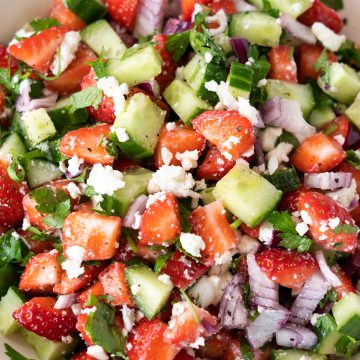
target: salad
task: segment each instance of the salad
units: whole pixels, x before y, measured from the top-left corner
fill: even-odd
[[[9,44],[0,46],[0,332],[6,339],[3,353],[13,360],[28,359],[8,343],[15,332],[35,349],[40,360],[94,360],[118,359],[141,360],[241,359],[314,360],[340,358],[353,359],[360,350],[360,254],[358,244],[360,217],[360,48],[340,33],[344,23],[336,11],[342,8],[342,0],[179,0],[55,0],[48,17],[35,19],[17,31]]]

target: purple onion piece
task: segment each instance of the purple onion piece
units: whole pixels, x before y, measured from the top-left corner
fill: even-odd
[[[316,251],[316,258],[320,268],[320,270],[322,274],[328,283],[333,287],[337,287],[341,285],[341,282],[337,275],[333,273],[328,265],[325,257],[323,252],[321,251]]]
[[[231,44],[235,54],[239,61],[239,62],[244,64],[247,60],[248,58],[247,53],[249,44],[247,40],[242,38],[231,38],[230,41]]]
[[[265,159],[263,150],[263,146],[260,140],[260,139],[257,138],[254,145],[255,155],[256,160],[257,164],[257,165],[261,165],[265,163]]]
[[[252,11],[256,11],[257,9],[256,7],[250,4],[244,0],[234,0],[235,5],[237,12],[243,12]]]
[[[72,179],[77,177],[82,174],[83,171],[85,167],[85,165],[86,164],[82,163],[79,166],[79,171],[75,173],[72,173],[67,170],[66,169],[65,175],[67,179]]]
[[[139,84],[139,86],[142,90],[146,91],[149,95],[154,96],[158,98],[161,96],[160,93],[161,92],[160,87],[158,83],[155,79]]]
[[[131,227],[135,224],[136,218],[136,212],[140,215],[142,215],[146,209],[146,205],[148,198],[146,195],[140,195],[130,206],[128,210],[126,215],[123,220],[123,226],[126,227]]]
[[[172,35],[174,34],[183,32],[188,30],[192,28],[192,24],[189,22],[185,21],[175,18],[171,18],[166,22],[163,33],[166,35]]]
[[[348,135],[345,140],[344,149],[358,149],[358,148],[360,144],[360,131],[357,129],[351,124],[350,123]]]
[[[127,29],[123,26],[114,21],[110,21],[110,24],[111,26],[125,44],[127,47],[131,47],[132,46],[137,42],[133,35],[127,32]]]
[[[216,334],[219,330],[219,327],[213,325],[209,322],[207,320],[203,319],[202,321],[201,319],[201,324],[207,333],[208,337],[209,336]]]
[[[351,186],[352,178],[352,174],[344,172],[326,172],[317,174],[313,173],[304,173],[304,183],[305,187],[310,188],[317,188],[323,190],[334,190],[340,188],[347,188]]]
[[[285,326],[276,332],[276,343],[281,346],[293,348],[297,349],[301,349],[310,350],[316,345],[317,341],[317,337],[315,333],[308,328],[291,324],[286,324]]]
[[[320,308],[319,305],[316,309],[316,313],[325,314],[329,312],[331,310],[334,303],[332,301],[328,301],[323,308]]]
[[[287,32],[290,37],[294,42],[296,46],[298,41],[300,43],[312,44],[316,44],[316,38],[309,27],[306,26],[296,20],[287,14],[282,14],[280,18],[282,28]]]

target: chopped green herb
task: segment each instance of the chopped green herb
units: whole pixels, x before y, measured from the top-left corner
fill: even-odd
[[[108,75],[106,71],[105,66],[104,59],[100,56],[96,61],[92,62],[90,62],[90,64],[94,71],[98,79],[99,78],[107,77]]]
[[[332,230],[333,233],[338,234],[342,233],[347,234],[357,233],[358,232],[358,228],[356,226],[352,226],[348,224],[341,224],[343,225],[339,225],[333,229]]]
[[[250,345],[247,341],[246,339],[241,339],[240,345],[240,349],[242,357],[245,360],[253,360],[255,357],[255,355]]]
[[[312,240],[306,237],[301,236],[288,233],[283,233],[279,235],[278,235],[282,240],[279,244],[279,245],[288,249],[294,250],[296,249],[299,253],[308,252],[312,244]]]
[[[79,109],[85,108],[91,106],[95,108],[93,109],[98,109],[99,106],[102,100],[103,94],[102,90],[100,89],[96,86],[92,86],[74,94],[71,96],[72,104],[71,111],[72,113]]]
[[[60,26],[61,24],[57,19],[53,18],[40,18],[30,22],[30,26],[32,27],[34,31],[39,32],[45,30],[54,26]]]
[[[321,2],[335,10],[342,10],[344,7],[343,0],[321,0]]]
[[[24,168],[21,164],[18,157],[17,159],[13,159],[7,169],[7,172],[10,178],[16,182],[20,183],[20,182],[24,181],[26,173]]]
[[[21,264],[29,251],[27,247],[26,247],[18,234],[14,231],[10,230],[4,234],[0,237],[0,269],[10,263],[16,263]]]
[[[315,327],[321,328],[325,331],[327,332],[336,330],[337,326],[336,322],[334,318],[334,317],[329,314],[325,314],[323,315],[318,317],[315,324]]]
[[[337,300],[337,294],[334,289],[330,289],[326,294],[323,299],[319,302],[319,306],[322,310],[324,308],[326,304],[330,301],[331,302],[336,302]]]
[[[269,15],[275,18],[278,18],[280,16],[280,12],[279,10],[272,7],[269,1],[270,0],[263,0],[263,11]]]
[[[174,34],[169,36],[166,43],[166,48],[169,52],[173,54],[173,56],[174,62],[178,62],[180,60],[187,50],[190,42],[190,30],[183,32]]]
[[[194,317],[195,323],[198,324],[200,323],[195,307],[191,300],[184,290],[180,289],[179,289],[181,294],[184,298],[189,304]]]
[[[276,230],[286,233],[297,235],[297,234],[294,222],[291,216],[288,212],[284,212],[274,211],[269,215],[267,220],[271,223]]]
[[[11,360],[33,360],[28,358],[27,358],[18,352],[8,344],[6,342],[4,345],[5,349],[5,353],[9,358]]]
[[[360,170],[360,159],[357,154],[354,150],[349,150],[345,153],[347,153],[346,161],[354,167],[359,170]]]
[[[348,63],[354,64],[355,66],[359,68],[360,66],[360,50],[353,41],[347,39],[342,45],[337,53],[338,56],[340,56],[342,61]]]
[[[168,261],[171,257],[173,253],[171,251],[167,253],[159,256],[160,257],[157,257],[154,267],[154,271],[155,273],[159,273],[162,269],[167,263]]]

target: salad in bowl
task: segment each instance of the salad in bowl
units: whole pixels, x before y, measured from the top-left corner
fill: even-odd
[[[32,19],[15,33],[10,43],[0,45],[0,332],[4,341],[1,359],[30,360],[13,342],[30,344],[40,360],[96,360],[117,359],[144,360],[238,359],[313,360],[340,358],[355,359],[360,349],[359,227],[360,223],[360,48],[343,34],[342,0],[181,0],[55,0],[47,17]]]

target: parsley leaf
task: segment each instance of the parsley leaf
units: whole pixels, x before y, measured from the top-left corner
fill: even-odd
[[[105,66],[104,59],[100,56],[96,61],[90,62],[91,67],[93,68],[97,78],[101,79],[99,78],[107,77],[108,75],[106,71]]]
[[[24,168],[21,164],[19,158],[14,158],[11,162],[7,169],[7,172],[10,178],[16,182],[19,182],[17,183],[24,181],[26,173]]]
[[[11,97],[15,98],[20,92],[19,88],[21,80],[21,76],[11,76],[11,73],[9,68],[0,68],[0,84],[4,86],[4,87]]]
[[[13,231],[9,231],[0,237],[0,269],[10,263],[20,263],[20,265],[28,252],[29,252],[17,233]]]
[[[190,224],[189,220],[189,217],[191,213],[191,211],[183,202],[179,202],[179,209],[181,221],[181,227],[183,232],[190,232],[192,228],[191,222]]]
[[[350,40],[346,40],[342,45],[337,53],[341,58],[342,61],[345,62],[354,64],[356,67],[360,67],[360,49],[356,47],[355,43],[354,42]]]
[[[166,43],[166,48],[169,52],[173,54],[173,58],[174,62],[178,62],[185,53],[187,51],[190,41],[190,34],[191,30],[190,30],[183,32],[174,34],[169,36]]]
[[[240,349],[242,357],[245,360],[250,360],[254,359],[255,355],[253,352],[251,347],[247,341],[248,340],[242,339],[240,343]]]
[[[154,267],[154,271],[155,273],[159,273],[162,269],[167,263],[168,261],[171,257],[173,253],[171,251],[167,253],[159,256],[157,258]]]
[[[269,215],[267,220],[271,223],[276,230],[283,232],[292,234],[297,235],[294,222],[291,216],[288,212],[284,212],[274,211]]]
[[[315,70],[320,71],[321,71],[321,76],[325,83],[325,84],[329,84],[330,82],[330,64],[328,56],[327,51],[324,49],[318,59],[314,66]]]
[[[282,240],[279,244],[279,245],[288,249],[294,250],[296,249],[299,253],[308,252],[312,244],[312,240],[306,237],[289,233],[283,233],[279,235],[278,235]]]
[[[11,360],[33,360],[27,358],[21,354],[9,345],[10,344],[5,343],[4,345],[5,349],[5,353],[9,358]]]
[[[346,234],[350,234],[357,233],[358,229],[356,226],[352,226],[348,224],[341,224],[343,225],[339,225],[333,229],[332,230],[333,233],[338,234],[342,233]]]
[[[332,107],[334,106],[335,101],[330,96],[323,92],[323,90],[318,86],[317,82],[313,80],[309,80],[309,84],[311,85],[314,96],[316,100],[316,104],[317,108]]]
[[[329,314],[324,314],[323,316],[319,316],[316,321],[315,326],[316,327],[321,328],[325,331],[327,332],[336,330],[337,326],[335,319]]]
[[[323,309],[328,302],[336,302],[337,300],[337,294],[334,289],[330,289],[326,294],[323,299],[319,302],[319,305],[320,309]]]
[[[89,314],[89,316],[86,322],[85,328],[94,344],[100,346],[107,352],[113,355],[126,359],[125,352],[125,339],[119,330],[114,324],[115,310],[110,306],[104,303],[99,303],[96,307],[96,311]]]
[[[360,170],[360,159],[357,154],[354,150],[349,150],[345,153],[347,153],[346,161],[354,167],[359,170]]]
[[[61,24],[57,19],[53,18],[40,18],[30,22],[30,26],[32,27],[34,31],[39,32],[52,27],[55,26],[60,26]]]
[[[71,111],[73,113],[78,109],[85,108],[89,106],[95,107],[93,108],[97,110],[102,100],[103,94],[102,90],[100,89],[96,86],[92,86],[74,94],[71,97],[72,102]]]
[[[351,359],[352,358],[352,354],[359,348],[360,344],[360,340],[357,340],[349,336],[344,335],[340,337],[340,339],[335,343],[336,352],[339,354],[345,355],[347,359]]]
[[[269,15],[275,18],[278,18],[280,16],[280,12],[279,10],[272,7],[269,0],[263,0],[263,11]]]

